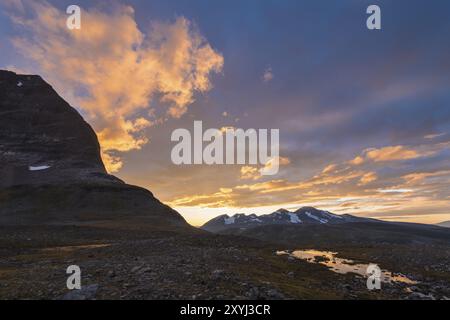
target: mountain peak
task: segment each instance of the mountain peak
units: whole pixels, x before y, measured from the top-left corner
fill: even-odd
[[[282,208],[281,208],[277,210],[276,209],[275,213],[278,213],[285,214],[290,212],[286,209]]]
[[[4,187],[28,184],[42,184],[57,183],[76,180],[113,179],[107,174],[100,155],[100,147],[95,133],[74,108],[64,101],[40,76],[28,75],[19,75],[9,71],[0,71],[0,151],[1,177],[0,186]]]

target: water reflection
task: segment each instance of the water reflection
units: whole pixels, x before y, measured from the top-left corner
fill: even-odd
[[[336,257],[337,253],[335,252],[312,250],[296,250],[291,252],[287,251],[278,251],[277,255],[287,255],[304,260],[310,263],[316,263],[324,265],[328,267],[333,271],[340,274],[353,273],[363,276],[367,276],[367,269],[370,264],[356,264],[353,260]],[[381,270],[381,282],[400,282],[408,284],[415,284],[418,283],[401,274],[393,274],[392,272],[385,270]]]

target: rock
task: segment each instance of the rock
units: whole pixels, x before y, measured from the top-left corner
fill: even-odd
[[[211,275],[211,279],[213,280],[217,280],[223,277],[224,273],[224,270],[217,269],[213,271]]]
[[[96,295],[97,291],[99,287],[98,284],[92,284],[90,285],[84,286],[79,290],[76,289],[69,292],[62,297],[62,300],[87,300],[94,299]]]
[[[138,272],[141,273],[149,273],[153,270],[149,267],[145,267],[143,268]]]
[[[138,270],[142,267],[140,266],[136,266],[132,268],[131,271],[132,273],[136,273],[138,271],[140,271]]]
[[[285,298],[283,294],[282,294],[276,290],[275,289],[271,289],[267,291],[267,296],[272,299],[283,299]]]
[[[412,292],[408,297],[409,300],[435,300],[435,299],[432,294],[427,295],[419,292]]]
[[[352,286],[348,284],[344,284],[343,287],[345,290],[352,290]]]

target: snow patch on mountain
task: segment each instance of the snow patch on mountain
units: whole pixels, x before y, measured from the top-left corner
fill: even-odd
[[[296,214],[292,213],[288,213],[288,214],[290,218],[290,222],[294,224],[302,223],[302,222]]]
[[[305,212],[306,215],[311,218],[317,221],[318,221],[323,224],[328,223],[328,220],[324,219],[322,219],[314,215],[309,212]]]
[[[234,224],[235,222],[235,217],[227,217],[229,218],[224,218],[224,223],[227,225]]]
[[[333,214],[328,211],[322,211],[322,214],[326,215],[328,218],[335,219],[343,219],[343,217],[338,215]]]

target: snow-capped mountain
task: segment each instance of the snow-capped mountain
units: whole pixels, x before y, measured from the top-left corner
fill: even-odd
[[[258,216],[254,214],[249,215],[241,214],[236,214],[232,216],[226,215],[219,216],[209,221],[201,227],[202,229],[213,232],[217,232],[231,228],[238,228],[245,229],[258,226],[276,224],[288,225],[329,224],[333,224],[353,222],[370,219],[359,218],[349,215],[337,215],[327,211],[321,210],[311,207],[303,207],[293,212],[284,209],[280,209],[270,214]]]

